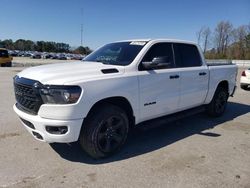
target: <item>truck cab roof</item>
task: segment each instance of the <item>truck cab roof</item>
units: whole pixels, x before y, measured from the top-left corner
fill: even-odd
[[[158,39],[133,39],[118,41],[116,42],[169,42],[176,43],[180,43],[191,44],[196,45],[198,44],[192,41],[185,40],[173,39],[166,39],[168,38],[164,39],[160,39],[160,38]]]

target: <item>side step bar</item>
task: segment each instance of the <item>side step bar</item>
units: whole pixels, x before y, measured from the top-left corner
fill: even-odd
[[[191,116],[196,114],[201,113],[205,111],[205,106],[199,106],[201,107],[197,107],[183,111],[179,112],[169,115],[165,116],[150,120],[137,124],[135,127],[138,128],[145,130],[146,130],[167,124],[183,118]]]

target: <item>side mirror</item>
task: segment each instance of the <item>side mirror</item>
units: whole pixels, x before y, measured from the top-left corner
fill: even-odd
[[[171,66],[171,63],[168,56],[164,56],[162,57],[157,57],[153,58],[152,62],[142,62],[143,67],[146,69],[153,69],[162,68],[166,68]]]
[[[156,65],[163,63],[167,63],[169,60],[169,58],[167,57],[155,57],[154,59],[153,57],[152,63]]]

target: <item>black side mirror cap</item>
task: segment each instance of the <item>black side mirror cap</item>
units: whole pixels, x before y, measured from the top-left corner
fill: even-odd
[[[144,69],[149,70],[147,69],[152,69],[154,66],[153,67],[152,62],[142,62],[142,65]]]
[[[157,57],[153,58],[152,62],[142,62],[142,64],[144,68],[144,69],[148,70],[153,69],[166,68],[171,67],[171,62],[169,61],[169,57],[163,56],[165,57]]]
[[[163,63],[167,63],[168,61],[168,57],[155,57],[154,59],[153,57],[152,64],[153,64],[157,65]]]

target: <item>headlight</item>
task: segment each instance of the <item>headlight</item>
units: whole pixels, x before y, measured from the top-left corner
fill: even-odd
[[[46,86],[42,88],[40,88],[40,94],[44,103],[47,104],[72,104],[77,102],[81,94],[82,89],[78,86]]]

